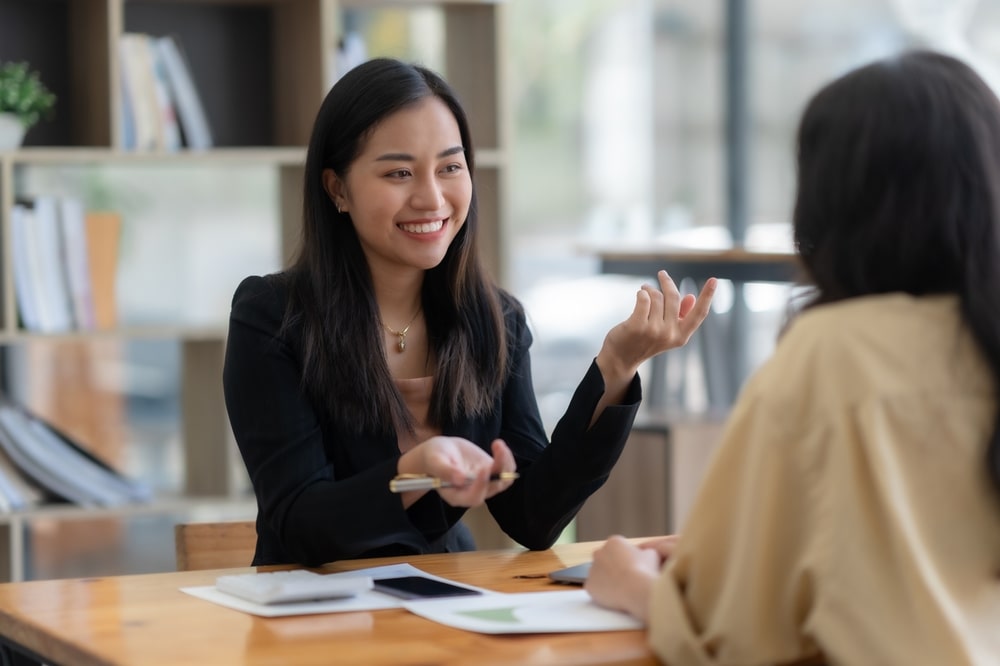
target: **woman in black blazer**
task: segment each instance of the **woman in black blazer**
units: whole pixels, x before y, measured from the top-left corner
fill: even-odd
[[[459,521],[466,508],[485,502],[503,530],[526,548],[543,549],[551,545],[589,495],[602,485],[623,448],[642,395],[637,367],[653,355],[685,343],[707,315],[716,281],[710,280],[698,298],[681,295],[664,271],[659,274],[659,290],[646,285],[638,292],[633,314],[611,330],[549,441],[533,393],[528,350],[532,340],[520,303],[489,280],[478,258],[473,149],[466,116],[449,86],[430,70],[389,59],[375,59],[352,70],[331,89],[317,116],[305,162],[302,252],[286,272],[243,280],[233,299],[224,376],[227,410],[258,501],[256,565],[299,562],[311,566],[336,559],[471,549],[474,545]],[[429,475],[451,483],[453,487],[392,493],[389,481],[401,474]],[[518,480],[494,477],[517,471]]]

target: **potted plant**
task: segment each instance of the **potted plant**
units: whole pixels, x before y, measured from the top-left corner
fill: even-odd
[[[30,70],[27,62],[8,62],[0,64],[0,150],[17,148],[20,144],[25,132],[43,117],[51,114],[55,104],[56,98],[41,81],[37,72]]]

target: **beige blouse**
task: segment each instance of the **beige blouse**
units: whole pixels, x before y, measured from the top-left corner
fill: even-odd
[[[668,664],[758,665],[783,663],[822,654],[830,664],[927,666],[1000,665],[1000,494],[989,484],[984,462],[987,438],[993,431],[998,399],[976,346],[962,328],[956,299],[946,296],[918,298],[894,294],[853,300],[808,311],[792,324],[773,356],[748,383],[739,398],[684,529],[678,550],[655,585],[651,604],[650,641],[656,653]]]

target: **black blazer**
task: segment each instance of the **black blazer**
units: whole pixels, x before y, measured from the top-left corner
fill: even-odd
[[[449,506],[431,491],[405,511],[399,497],[387,490],[401,456],[395,436],[357,436],[325,417],[300,390],[302,353],[295,335],[279,335],[287,299],[282,281],[275,276],[250,277],[241,282],[233,298],[223,380],[226,404],[238,446],[249,473],[258,504],[258,543],[253,565],[292,563],[315,565],[340,559],[439,552],[461,548],[454,528],[466,509]],[[523,312],[518,309],[507,314],[508,330],[514,332],[512,371],[501,396],[487,417],[461,419],[442,428],[445,435],[464,437],[489,451],[490,441],[502,437],[514,454],[521,477],[507,490],[486,502],[502,530],[528,549],[549,548],[588,497],[605,482],[624,445],[642,397],[639,376],[635,376],[623,405],[607,407],[592,428],[587,427],[605,387],[596,363],[592,363],[548,442],[533,391],[528,350],[532,340]]]

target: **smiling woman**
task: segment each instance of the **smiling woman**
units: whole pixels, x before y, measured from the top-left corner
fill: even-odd
[[[467,217],[472,195],[472,183],[458,124],[448,107],[438,98],[430,97],[397,112],[380,123],[342,179],[331,167],[323,170],[324,188],[342,214],[349,214],[375,281],[376,293],[391,285],[377,284],[387,277],[428,270],[440,264]],[[414,289],[408,300],[396,299],[379,301],[390,307],[381,313],[385,325],[404,322],[410,313],[419,312],[420,294]],[[419,278],[412,283],[419,286]]]
[[[652,355],[685,343],[707,314],[715,282],[710,280],[701,298],[682,295],[663,271],[657,288],[640,289],[631,316],[611,329],[549,442],[532,389],[529,353],[531,338],[520,303],[489,280],[479,257],[473,148],[466,116],[447,83],[428,69],[389,59],[375,59],[347,73],[329,92],[316,118],[306,158],[302,250],[289,270],[242,281],[233,300],[224,376],[227,410],[258,501],[256,565],[296,562],[309,565],[347,558],[463,550],[474,547],[460,520],[467,508],[486,502],[503,531],[529,548],[549,548],[589,495],[602,485],[624,446],[641,397],[637,366]],[[389,483],[399,474],[440,478],[441,487],[393,493]]]

